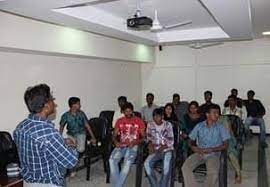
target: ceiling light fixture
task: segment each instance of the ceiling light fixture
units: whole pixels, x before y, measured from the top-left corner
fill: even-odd
[[[261,34],[265,35],[270,35],[270,31],[266,31]]]

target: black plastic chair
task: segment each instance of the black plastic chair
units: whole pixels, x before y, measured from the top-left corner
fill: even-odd
[[[106,120],[101,118],[92,118],[88,121],[91,126],[93,132],[97,140],[97,144],[93,146],[90,142],[91,139],[89,135],[87,135],[86,146],[86,159],[85,157],[87,171],[86,176],[86,180],[90,180],[90,173],[91,165],[93,161],[91,160],[95,158],[95,161],[99,160],[101,157],[103,161],[104,171],[106,173],[107,173],[109,169],[109,162],[108,162],[110,154],[111,144],[110,135],[110,131],[108,131],[108,126],[107,128]],[[106,181],[108,180],[107,178]]]
[[[1,173],[6,171],[6,166],[10,163],[19,163],[19,159],[17,149],[15,143],[12,138],[12,137],[9,132],[1,131],[0,132],[0,171]]]
[[[107,124],[108,124],[110,129],[112,129],[112,125],[114,113],[114,111],[108,110],[104,111],[101,111],[99,117],[100,118],[107,120]]]

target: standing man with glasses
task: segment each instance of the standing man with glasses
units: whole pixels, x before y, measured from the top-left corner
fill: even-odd
[[[75,143],[70,139],[63,139],[59,132],[54,128],[54,124],[48,120],[49,116],[55,113],[56,104],[54,103],[54,99],[51,93],[50,87],[45,84],[41,84],[27,89],[24,95],[25,102],[30,113],[29,116],[18,125],[13,134],[15,143],[17,147],[21,165],[21,174],[24,181],[24,187],[49,187],[64,186],[64,177],[66,169],[73,168],[76,164],[78,159],[78,155],[75,147]]]

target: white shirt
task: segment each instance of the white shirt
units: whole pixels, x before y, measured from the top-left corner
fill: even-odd
[[[242,120],[246,120],[245,119],[247,116],[246,108],[243,106],[242,108],[236,107],[233,109],[232,109],[229,107],[225,107],[223,110],[222,114],[225,115],[235,115],[242,119]]]

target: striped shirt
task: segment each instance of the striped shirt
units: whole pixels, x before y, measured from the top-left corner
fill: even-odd
[[[59,133],[54,127],[54,124],[48,120],[35,115],[30,114],[28,118],[23,121],[18,125],[13,134],[15,143],[16,143],[21,164],[21,174],[26,183],[34,183],[51,184],[59,186],[64,186],[64,180],[65,170],[68,168],[72,168],[76,165],[78,158],[78,154],[75,149],[66,147],[63,139]]]
[[[162,125],[158,126],[153,120],[152,122],[148,123],[146,133],[147,137],[147,141],[150,142],[155,145],[155,150],[158,150],[161,146],[162,145],[166,145],[168,148],[163,151],[165,152],[171,150],[173,150],[174,140],[173,128],[171,123],[167,121],[163,121]]]

